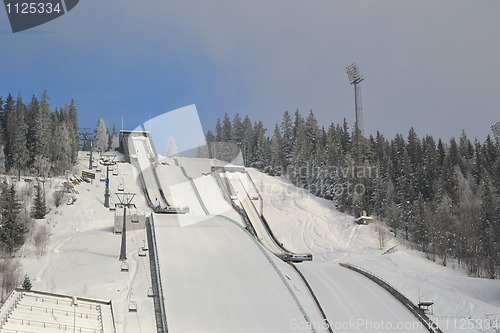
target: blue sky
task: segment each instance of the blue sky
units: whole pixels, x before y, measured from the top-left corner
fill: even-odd
[[[365,132],[369,134],[379,130],[389,138],[399,131],[406,134],[413,125],[419,135],[429,134],[447,139],[459,136],[463,128],[471,136],[483,140],[490,131],[489,124],[500,120],[498,93],[500,86],[499,2],[494,0],[473,1],[457,0],[430,1],[370,0],[341,1],[331,0],[206,0],[149,0],[140,2],[128,0],[82,0],[72,11],[42,26],[14,34],[10,30],[5,11],[0,10],[0,96],[21,92],[26,100],[47,89],[53,106],[63,105],[74,98],[78,107],[82,127],[94,127],[100,115],[110,127],[114,122],[120,128],[122,112],[126,129],[132,129],[148,119],[195,103],[204,129],[214,128],[216,118],[222,118],[225,112],[247,114],[254,120],[263,120],[271,135],[273,123],[281,121],[283,110],[307,112],[312,109],[322,125],[341,122],[345,116],[352,125],[354,116],[353,89],[346,78],[345,67],[356,62],[363,76],[362,91]]]

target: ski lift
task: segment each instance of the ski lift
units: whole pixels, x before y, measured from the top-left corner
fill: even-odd
[[[131,312],[137,312],[137,303],[135,301],[131,300],[130,299],[128,307],[130,313]]]
[[[149,287],[147,292],[147,296],[150,297],[154,297],[154,292],[152,287]]]
[[[112,175],[117,176],[118,174],[118,169],[116,168],[114,168],[112,172]]]
[[[129,266],[127,262],[125,261],[123,261],[121,265],[121,272],[128,272],[129,270]]]
[[[138,256],[141,257],[145,257],[147,253],[144,249],[141,248],[138,253]]]
[[[118,191],[124,191],[124,187],[123,183],[120,183],[118,186]]]
[[[134,300],[133,298],[133,294],[131,293],[130,292],[129,299],[129,304],[128,306],[129,312],[137,312],[137,304]]]

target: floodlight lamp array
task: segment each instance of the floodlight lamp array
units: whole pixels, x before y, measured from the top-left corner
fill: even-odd
[[[360,76],[357,66],[355,64],[349,65],[351,66],[346,67],[346,69],[349,81],[352,84],[357,84],[364,80],[362,76]]]

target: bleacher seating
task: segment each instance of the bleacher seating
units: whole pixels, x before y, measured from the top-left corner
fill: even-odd
[[[53,294],[22,290],[16,290],[9,297],[0,310],[0,333],[59,333],[67,331],[71,332],[88,333],[107,333],[104,328],[110,325],[104,325],[102,311],[104,306],[108,312],[109,304],[105,302]]]

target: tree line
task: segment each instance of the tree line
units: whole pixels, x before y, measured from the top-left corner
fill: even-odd
[[[218,118],[214,131],[210,130],[206,133],[206,139],[210,146],[214,142],[229,142],[240,148],[244,155],[245,165],[254,167],[269,174],[285,176],[295,184],[318,196],[334,201],[340,211],[359,216],[365,211],[386,223],[394,235],[402,237],[416,246],[425,253],[429,259],[448,265],[451,260],[468,271],[471,276],[498,277],[500,273],[500,144],[488,135],[484,142],[469,139],[464,130],[458,139],[452,138],[447,142],[429,135],[419,138],[414,129],[410,129],[407,135],[397,134],[393,139],[387,139],[379,132],[368,137],[363,136],[359,131],[351,130],[346,120],[341,124],[332,124],[326,128],[319,125],[312,111],[304,118],[298,110],[293,116],[285,110],[281,123],[276,125],[269,135],[261,120],[253,123],[247,115],[242,119],[238,113],[231,120],[226,112],[222,120]]]
[[[40,97],[32,96],[29,102],[25,102],[20,92],[15,100],[10,93],[4,100],[0,96],[0,173],[22,174],[47,177],[61,174],[75,164],[80,141],[78,133],[78,118],[77,109],[73,100],[69,104],[51,110],[46,90]]]

